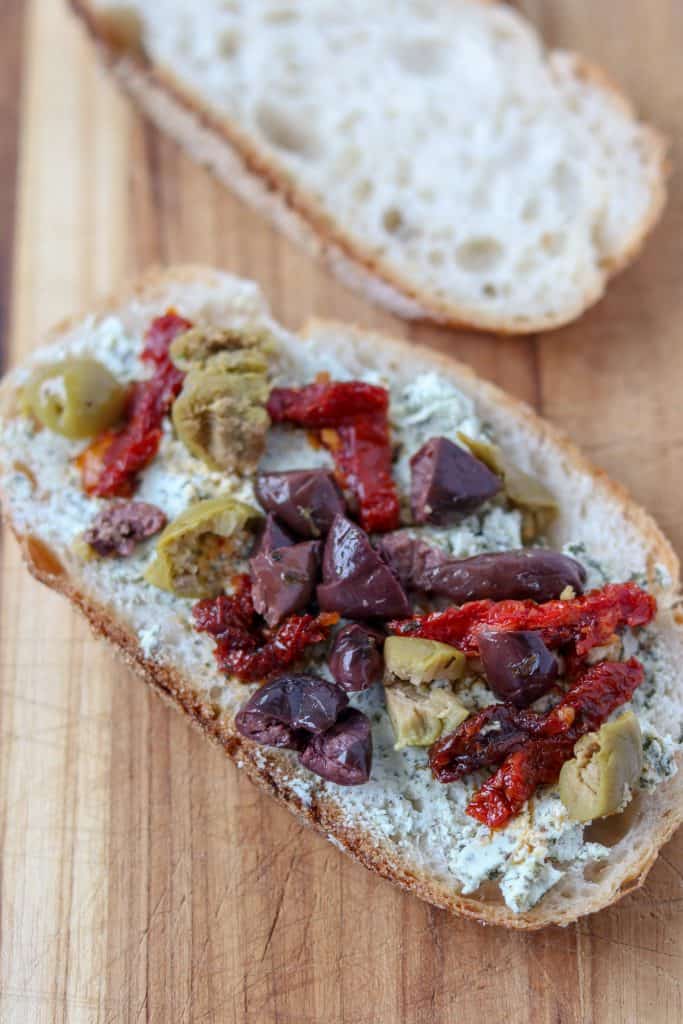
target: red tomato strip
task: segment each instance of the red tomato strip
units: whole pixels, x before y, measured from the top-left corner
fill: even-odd
[[[321,440],[332,451],[341,483],[358,497],[361,524],[368,532],[384,532],[397,528],[399,521],[399,502],[391,470],[392,456],[388,420],[389,395],[386,389],[357,381],[315,383],[299,389],[276,388],[271,391],[267,410],[274,423],[288,422],[310,429],[335,432],[333,441],[323,433]]]
[[[307,647],[326,640],[330,629],[340,618],[336,613],[323,613],[316,617],[309,614],[289,617],[274,631],[266,630],[259,622],[253,605],[250,576],[244,575],[238,578],[235,593],[199,601],[192,610],[197,630],[208,633],[216,638],[215,656],[220,668],[228,674],[246,682],[261,680],[288,667],[301,657]]]
[[[162,434],[161,423],[182,386],[184,374],[174,366],[169,355],[170,344],[176,336],[192,326],[190,322],[169,310],[166,314],[153,320],[145,335],[145,344],[140,358],[156,367],[153,376],[148,379],[134,384],[128,406],[125,426],[117,433],[109,431],[94,440],[77,460],[86,492],[102,497],[129,496],[134,491],[135,477],[156,455]]]
[[[506,756],[499,768],[474,796],[466,809],[470,816],[492,828],[500,828],[518,813],[540,785],[556,782],[563,763],[572,757],[575,744],[580,737],[599,728],[612,712],[629,700],[644,678],[643,666],[634,658],[625,663],[603,662],[586,669],[558,705],[547,714],[534,716],[537,720],[531,731],[526,721],[527,739]],[[525,712],[525,718],[530,719],[533,713]],[[434,753],[434,746],[430,751],[430,762]]]
[[[656,600],[634,583],[607,584],[604,588],[569,600],[553,600],[540,605],[530,600],[477,601],[407,620],[389,622],[389,631],[396,634],[427,638],[447,643],[472,656],[478,653],[478,634],[482,628],[537,631],[549,647],[557,647],[573,643],[579,656],[585,655],[591,648],[608,643],[618,628],[644,626],[652,620],[656,612]]]

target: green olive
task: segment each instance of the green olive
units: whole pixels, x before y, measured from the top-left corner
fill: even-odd
[[[403,682],[385,687],[385,698],[396,741],[394,749],[399,750],[407,746],[428,746],[435,742],[441,735],[455,730],[468,716],[469,712],[449,689],[417,687]]]
[[[384,659],[387,670],[393,675],[417,685],[430,682],[436,679],[454,680],[461,677],[465,667],[466,659],[464,654],[452,646],[435,641],[409,637],[391,636],[384,641]]]
[[[80,439],[95,436],[114,424],[121,418],[126,402],[127,392],[105,366],[93,359],[85,358],[68,358],[58,363],[38,367],[27,384],[25,393],[27,402],[34,415],[47,428],[71,439]]]
[[[253,531],[261,516],[254,508],[227,496],[195,502],[164,529],[157,542],[155,559],[146,569],[145,578],[149,583],[180,596],[196,598],[215,596],[223,590],[226,582],[236,571],[236,563],[248,556],[253,539]]]
[[[235,369],[255,369],[254,361],[258,361],[258,369],[267,370],[268,357],[275,349],[270,333],[261,327],[225,328],[214,327],[207,325],[198,325],[176,337],[171,344],[170,353],[173,362],[181,369],[187,370],[197,367],[205,367],[219,357],[228,369],[233,362]]]
[[[488,442],[475,440],[460,432],[456,435],[460,441],[467,446],[473,455],[488,466],[491,470],[504,478],[506,496],[511,504],[522,511],[522,535],[525,543],[546,532],[552,523],[558,512],[558,505],[552,492],[538,480],[505,461],[502,453],[498,446]]]
[[[571,817],[580,822],[586,822],[611,815],[619,811],[628,797],[630,788],[639,777],[642,765],[642,740],[638,720],[633,712],[628,711],[614,721],[603,725],[598,732],[588,734],[579,740],[574,749],[574,758],[564,764],[561,770],[559,782],[561,798]]]
[[[177,434],[191,453],[202,460],[212,469],[230,472],[247,472],[255,469],[264,447],[269,421],[265,406],[268,395],[268,387],[265,375],[254,373],[235,373],[215,372],[209,367],[190,371],[187,375],[181,393],[173,405],[172,418]]]

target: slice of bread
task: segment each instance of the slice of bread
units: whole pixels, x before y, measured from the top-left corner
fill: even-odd
[[[609,277],[631,260],[658,217],[665,199],[666,148],[657,132],[637,120],[630,105],[603,73],[575,54],[544,50],[530,23],[507,6],[471,0],[374,0],[284,2],[280,0],[200,0],[189,6],[170,0],[72,0],[119,80],[149,116],[241,196],[323,257],[344,279],[400,314],[509,333],[542,331],[573,320],[602,295]]]
[[[600,824],[603,859],[597,860],[590,844],[562,863],[556,882],[532,908],[520,911],[506,904],[492,881],[467,894],[448,864],[465,822],[456,806],[458,787],[442,786],[429,778],[422,752],[393,752],[393,740],[385,741],[381,711],[375,721],[375,765],[370,783],[351,790],[325,783],[300,767],[293,754],[251,744],[234,730],[234,713],[251,690],[218,674],[208,638],[189,628],[190,603],[144,584],[141,574],[146,556],[87,562],[71,544],[102,504],[83,495],[71,459],[80,446],[45,430],[35,432],[18,412],[17,392],[28,371],[21,367],[6,377],[1,390],[0,476],[6,517],[20,544],[30,570],[38,579],[69,597],[87,617],[96,632],[115,644],[127,662],[163,697],[179,709],[272,796],[366,866],[435,905],[487,922],[528,929],[552,923],[564,924],[607,905],[641,884],[659,849],[683,818],[683,772],[647,792],[639,792],[625,812]],[[128,293],[56,329],[35,358],[46,360],[66,352],[95,353],[121,376],[132,369],[122,354],[138,351],[148,321],[171,305],[188,318],[227,325],[259,322],[271,330],[290,365],[311,380],[318,368],[352,376],[375,374],[397,393],[430,369],[441,385],[458,391],[451,400],[485,423],[510,460],[547,482],[559,501],[561,511],[550,540],[558,548],[571,540],[584,546],[582,558],[590,566],[597,557],[613,579],[644,578],[657,595],[660,611],[650,639],[656,650],[650,682],[653,727],[678,739],[683,712],[683,633],[675,607],[679,585],[679,561],[651,518],[618,486],[592,467],[561,433],[540,419],[529,409],[453,360],[401,342],[339,324],[313,323],[304,338],[289,334],[272,321],[255,285],[206,268],[181,267],[149,274]],[[143,475],[138,496],[151,501],[154,486],[167,514],[176,515],[214,477],[179,449],[169,430],[166,458],[170,475],[160,492],[158,460]],[[539,796],[523,821],[531,831],[547,811],[557,815],[560,802]],[[519,871],[533,861],[536,832],[528,831],[515,839]],[[231,486],[224,476],[214,475],[219,486]]]

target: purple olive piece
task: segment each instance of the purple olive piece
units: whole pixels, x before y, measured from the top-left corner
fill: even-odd
[[[329,781],[346,786],[359,785],[369,781],[372,759],[372,738],[370,721],[363,713],[354,708],[348,708],[339,715],[337,722],[324,732],[314,736],[300,755],[300,763],[311,771]]]
[[[263,473],[257,477],[256,492],[258,499],[265,510],[274,514],[298,536],[313,539],[326,535],[336,514],[343,514],[345,510],[344,499],[331,474],[324,470]]]
[[[544,549],[523,549],[482,554],[465,559],[455,559],[445,551],[400,531],[383,537],[377,549],[405,587],[446,597],[459,604],[474,600],[532,599],[540,603],[557,598],[568,585],[578,594],[582,594],[586,576],[585,569],[578,561],[562,554]]]
[[[341,515],[336,515],[326,541],[323,558],[323,583],[317,587],[317,596],[320,607],[326,611],[336,611],[345,617],[355,619],[405,617],[410,614],[410,604],[399,582],[386,564],[372,547],[366,533],[358,526]]]
[[[84,534],[84,539],[100,556],[129,556],[140,542],[158,532],[166,525],[167,519],[164,511],[149,503],[133,501],[109,504],[99,513]]]
[[[254,554],[267,554],[276,549],[286,547],[292,546],[295,542],[289,533],[283,529],[276,519],[272,514],[267,514],[265,525],[258,540]]]
[[[436,437],[429,440],[410,460],[411,474],[411,508],[415,523],[431,523],[445,525],[455,522],[472,512],[484,502],[497,494],[501,487],[501,480],[488,467],[469,452],[444,437]]]
[[[485,630],[478,635],[480,657],[490,689],[502,700],[513,703],[518,708],[526,707],[548,692],[555,683],[558,673],[558,661],[537,632],[529,631],[507,631]]]
[[[266,684],[256,691],[236,715],[235,722],[238,731],[246,737],[264,745],[290,748],[300,750],[305,746],[309,735],[324,731],[334,724],[342,710],[346,707],[348,700],[343,690],[335,684],[314,675],[299,674],[280,677]]]
[[[329,668],[336,682],[347,691],[358,691],[365,690],[381,679],[383,667],[382,649],[383,637],[379,632],[357,623],[351,623],[340,630],[335,637],[329,656]]]
[[[313,596],[317,580],[321,543],[317,541],[305,541],[286,547],[280,547],[268,552],[262,551],[250,559],[250,569],[252,577],[252,597],[255,610],[263,616],[270,627],[274,627],[288,616],[306,608]]]

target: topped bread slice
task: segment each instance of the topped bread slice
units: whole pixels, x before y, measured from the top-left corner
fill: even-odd
[[[279,0],[198,0],[190,6],[171,0],[72,0],[119,80],[144,110],[243,198],[326,259],[341,276],[399,314],[508,333],[542,331],[571,321],[600,298],[610,277],[632,259],[660,213],[665,198],[666,148],[657,132],[637,119],[629,103],[600,70],[573,53],[545,50],[530,23],[506,5],[467,0],[373,0],[283,2]]]
[[[35,577],[67,595],[154,689],[188,716],[264,789],[366,866],[438,906],[488,922],[520,928],[567,923],[607,905],[642,882],[659,849],[682,819],[681,775],[675,773],[683,720],[682,635],[677,611],[679,562],[654,522],[554,429],[521,404],[449,358],[340,324],[312,323],[301,337],[275,324],[256,285],[209,269],[182,267],[148,275],[131,292],[58,329],[28,363],[9,374],[2,387],[0,467],[4,511]],[[583,793],[600,819],[590,824],[561,779],[544,782],[492,827],[469,812],[490,775],[488,767],[440,782],[436,754],[482,712],[493,714],[485,744],[510,722],[570,726],[579,686],[604,674],[631,675],[633,686],[605,710],[612,730],[628,724],[638,769],[620,777],[618,794],[592,802],[602,783]],[[482,648],[436,643],[427,675],[416,661],[407,673],[393,641],[416,636],[428,610],[439,623],[444,605],[457,618],[463,610],[543,617],[538,632],[559,659],[559,679],[521,710],[494,686]],[[528,548],[527,558],[551,560],[570,576],[558,582],[531,578],[538,601],[449,599],[417,594],[372,553],[393,539],[421,544],[455,575],[494,553]],[[280,421],[287,400],[318,415],[325,397],[328,422],[338,419],[328,390],[338,384],[345,403],[389,398],[390,480],[398,501],[391,524],[374,519],[371,550],[358,521],[378,513],[350,475],[332,478],[345,430],[357,419],[312,432]],[[385,676],[342,688],[325,644],[340,613],[385,632]],[[614,618],[599,640],[576,633],[560,648],[547,631],[545,615],[575,610],[619,592],[646,611],[629,626]],[[127,497],[103,496],[102,445],[85,436],[123,419],[124,426],[101,436],[118,451],[105,467],[110,474],[130,468],[132,425],[150,415],[150,394],[164,398],[158,433],[126,480]],[[383,584],[339,590],[326,551],[340,525],[347,539],[354,534]],[[454,516],[447,508],[454,488],[447,472],[415,491],[416,467],[427,451],[437,464],[445,452],[479,474]],[[272,488],[293,470],[329,476],[332,529],[313,502],[284,503]],[[397,694],[408,701],[438,696],[459,719],[440,719],[427,740],[389,714]],[[253,705],[272,696],[261,675],[283,680],[299,701],[294,732],[284,723],[294,704],[269,717]],[[325,743],[351,722],[363,733],[342,764]],[[267,622],[241,604],[232,633],[215,625],[244,598],[245,576],[251,572],[252,597]],[[276,506],[257,556],[235,542]],[[293,662],[278,663],[283,643],[300,627],[313,631]],[[591,767],[603,727],[576,742]],[[313,680],[319,701],[304,714],[299,687]],[[567,732],[569,772],[586,768],[572,746],[579,733]],[[271,591],[273,563],[287,563],[286,587]],[[307,560],[329,530],[317,599],[320,566]],[[494,487],[486,476],[493,452],[506,468]],[[258,459],[253,448],[261,408],[268,410]],[[532,486],[525,497],[512,492],[513,472]],[[274,663],[253,660],[273,653],[272,637],[282,642]],[[167,329],[181,325],[167,361]],[[222,449],[220,425],[228,422],[232,443]],[[239,420],[228,414],[250,393]],[[265,371],[268,381],[264,399],[257,379]],[[514,739],[513,756],[530,748]]]

